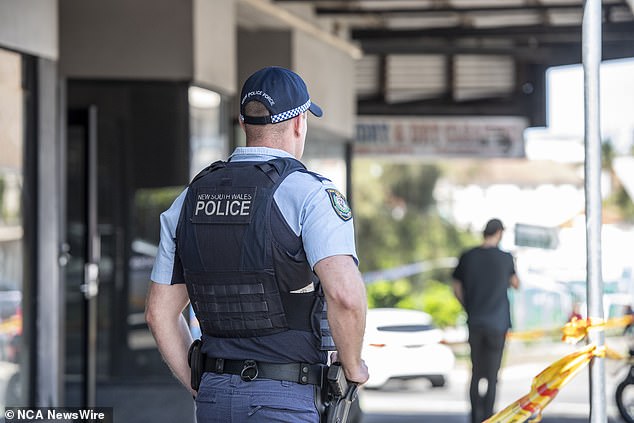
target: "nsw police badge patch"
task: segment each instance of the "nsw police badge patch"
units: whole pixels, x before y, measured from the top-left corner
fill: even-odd
[[[345,198],[338,190],[334,189],[325,189],[328,194],[333,208],[337,214],[342,220],[347,221],[352,218],[352,214],[351,209],[347,202]]]

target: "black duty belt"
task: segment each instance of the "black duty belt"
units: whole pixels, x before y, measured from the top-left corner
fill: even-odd
[[[321,386],[324,373],[327,369],[327,366],[319,364],[295,363],[280,364],[259,362],[252,360],[233,360],[209,357],[205,357],[204,371],[222,374],[231,374],[240,375],[243,381],[252,381],[259,378],[295,382],[301,384],[309,384]]]

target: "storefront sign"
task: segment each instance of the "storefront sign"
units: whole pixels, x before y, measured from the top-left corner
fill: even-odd
[[[357,132],[355,144],[355,154],[362,155],[454,156],[469,157],[524,157],[524,147],[523,132],[528,123],[526,118],[510,116],[490,117],[431,117],[427,118],[407,117],[361,116],[357,118]]]
[[[515,224],[515,245],[518,246],[546,249],[556,249],[559,245],[559,230],[555,227],[547,227],[534,225],[522,224]]]

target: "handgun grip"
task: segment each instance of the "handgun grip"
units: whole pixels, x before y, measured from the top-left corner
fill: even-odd
[[[337,397],[344,397],[348,391],[348,382],[345,376],[343,368],[340,362],[335,362],[330,365],[327,375],[327,379],[331,389],[331,392]]]

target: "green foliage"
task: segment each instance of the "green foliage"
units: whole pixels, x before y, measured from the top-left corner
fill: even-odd
[[[405,279],[401,279],[394,281],[380,281],[372,284],[367,287],[368,303],[368,307],[371,308],[394,307],[406,299],[409,298],[412,293],[412,286],[409,280]],[[416,308],[415,307],[408,307],[401,307],[404,308]]]
[[[613,164],[616,153],[614,146],[611,140],[607,139],[602,141],[601,148],[601,155],[602,169],[607,170],[613,170]]]
[[[612,141],[608,139],[602,142],[601,149],[602,169],[609,171],[612,179],[612,183],[615,188],[611,195],[603,202],[607,212],[612,211],[620,219],[630,222],[634,222],[634,203],[618,179],[614,171],[613,164],[616,154]],[[634,152],[634,145],[632,149]]]
[[[467,247],[480,242],[472,234],[460,230],[439,215],[435,207],[434,188],[441,175],[441,169],[434,164],[408,163],[395,164],[366,160],[357,160],[354,167],[353,184],[355,188],[353,207],[357,237],[357,244],[361,272],[387,269],[421,261],[447,257],[456,257]],[[450,270],[438,269],[431,272],[393,281],[381,281],[367,286],[369,307],[397,307],[423,310],[431,314],[436,324],[440,326],[454,325],[461,313],[461,306],[454,297],[450,285]]]
[[[421,310],[431,315],[435,325],[441,327],[454,326],[463,316],[462,307],[455,297],[452,289],[448,284],[434,280],[427,280],[419,290],[408,279],[401,279],[394,281],[381,281],[367,286],[369,308],[392,307],[407,309]]]
[[[614,196],[615,203],[617,204],[623,213],[625,218],[630,221],[634,221],[634,203],[622,185],[616,192]]]
[[[620,219],[629,222],[634,222],[634,203],[623,186],[619,184],[614,191],[604,202],[605,211],[613,210],[617,213]]]
[[[441,174],[438,166],[427,164],[389,164],[366,160],[356,160],[353,177],[355,190],[353,207],[357,238],[358,253],[361,260],[360,267],[362,272],[388,268],[429,259],[457,256],[466,245],[474,244],[473,237],[468,233],[459,230],[436,213],[433,192],[436,183]]]
[[[463,313],[462,307],[458,300],[454,296],[452,288],[448,285],[438,281],[431,280],[427,282],[426,287],[422,295],[422,310],[431,315],[435,324],[440,327],[454,326]]]
[[[182,191],[184,187],[163,187],[159,188],[153,188],[136,190],[133,204],[134,230],[134,237],[136,237],[158,244],[160,231],[160,222],[159,217],[162,212],[168,209],[174,200]]]

